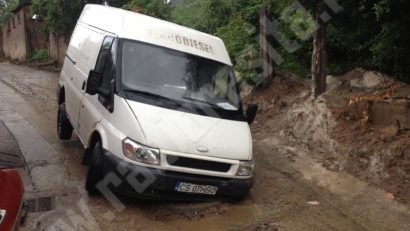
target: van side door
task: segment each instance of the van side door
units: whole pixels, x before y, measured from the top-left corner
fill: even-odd
[[[86,145],[87,143],[92,131],[96,127],[97,123],[101,121],[104,114],[108,109],[108,105],[104,104],[110,99],[106,99],[101,95],[96,95],[92,96],[88,94],[85,94],[82,99],[81,104],[79,115],[79,135],[83,140]],[[116,38],[110,35],[106,35],[101,46],[94,70],[102,74],[102,82],[100,88],[101,89],[107,92],[110,92],[112,88],[112,81],[115,77],[116,50],[117,44],[115,39]]]
[[[64,80],[65,96],[65,108],[68,116],[74,128],[77,129],[77,120],[78,108],[82,94],[79,88],[81,83],[81,79],[86,77],[78,70],[77,62],[78,64],[78,57],[80,53],[81,46],[84,41],[86,37],[87,31],[81,25],[77,25],[74,31],[69,45],[67,51],[63,69],[61,75]],[[76,76],[81,75],[83,76]]]
[[[85,92],[85,85],[90,69],[92,69],[95,63],[96,57],[102,42],[103,36],[101,32],[84,24],[78,23],[71,39],[69,47],[67,51],[67,57],[64,65],[65,75],[66,110],[74,129],[78,132],[78,118],[81,101]]]

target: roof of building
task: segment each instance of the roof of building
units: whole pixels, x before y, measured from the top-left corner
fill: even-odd
[[[107,6],[89,4],[85,6],[78,22],[92,26],[111,33],[121,38],[130,39],[161,46],[214,60],[228,65],[232,65],[231,61],[224,44],[221,39],[186,27],[145,15]]]
[[[17,7],[11,12],[16,13],[21,10],[24,6],[31,5],[31,0],[19,0],[19,5],[18,3]]]

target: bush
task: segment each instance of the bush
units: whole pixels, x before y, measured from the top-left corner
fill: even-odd
[[[35,49],[30,59],[28,60],[33,61],[45,62],[48,61],[49,57],[48,56],[48,51],[45,49]]]

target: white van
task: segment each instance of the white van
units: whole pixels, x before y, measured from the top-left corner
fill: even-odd
[[[239,200],[247,196],[253,184],[254,159],[252,153],[252,140],[249,126],[256,114],[257,106],[251,105],[244,114],[230,58],[221,39],[178,25],[136,13],[101,5],[86,5],[73,33],[67,52],[59,83],[58,94],[58,135],[61,140],[70,139],[74,128],[85,148],[85,161],[89,166],[86,182],[86,189],[91,194],[101,192],[106,187],[114,191],[141,198],[183,200],[203,200],[215,198],[227,198]]]

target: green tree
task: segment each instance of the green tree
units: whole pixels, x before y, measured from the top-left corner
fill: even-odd
[[[128,3],[123,6],[123,8],[129,10],[133,10],[138,9],[141,13],[155,17],[166,20],[170,20],[171,11],[172,7],[168,4],[164,4],[164,0],[129,0]]]
[[[261,7],[266,7],[270,19],[276,19],[279,24],[279,30],[290,40],[297,41],[300,45],[299,49],[289,52],[277,41],[271,37],[272,46],[284,57],[284,63],[279,67],[299,74],[304,77],[310,74],[312,51],[312,36],[301,39],[292,29],[292,25],[299,24],[306,28],[311,27],[311,22],[294,14],[289,20],[283,20],[282,15],[284,10],[294,3],[294,0],[186,0],[182,3],[172,6],[165,4],[163,0],[53,0],[32,0],[32,13],[39,15],[47,33],[70,35],[83,8],[86,3],[110,4],[110,5],[140,12],[153,16],[216,35],[224,40],[239,72],[244,79],[248,79],[258,76],[258,71],[248,69],[249,62],[258,56],[259,46],[257,39],[259,24],[258,12]],[[344,10],[338,14],[333,13],[330,8],[326,6],[326,10],[332,18],[327,27],[326,40],[328,55],[328,72],[332,74],[341,74],[355,67],[361,67],[381,71],[396,76],[401,79],[410,82],[410,60],[407,56],[410,52],[410,43],[406,42],[410,39],[410,18],[407,14],[410,9],[410,2],[406,0],[346,0],[337,2],[343,6]],[[0,0],[0,18],[3,22],[12,8],[9,0]],[[314,16],[316,1],[301,0],[299,1],[310,15]]]
[[[214,0],[192,0],[188,1],[183,2],[185,3],[179,5],[172,10],[171,17],[172,21],[182,25],[202,31],[202,32],[214,34],[221,27],[229,23],[230,17],[232,13],[232,9],[230,6],[230,0],[226,1]]]
[[[77,20],[85,3],[84,1],[80,0],[63,1],[59,0],[32,0],[31,13],[33,15],[37,15],[37,20],[41,22],[44,27],[44,32],[47,34],[62,35],[69,36],[75,26]]]
[[[90,3],[93,4],[106,4],[118,7],[129,1],[125,0],[69,0],[71,1],[63,0],[32,0],[31,13],[33,16],[34,14],[38,15],[38,20],[43,22],[44,28],[44,32],[47,34],[64,35],[68,37],[70,36],[81,13],[85,5]]]
[[[328,41],[329,39],[329,60],[331,64],[331,72],[344,72],[355,67],[361,67],[381,71],[397,77],[402,80],[409,82],[410,62],[408,55],[410,51],[410,44],[407,42],[410,38],[410,19],[407,12],[410,10],[410,2],[403,0],[363,0],[357,1],[349,0],[342,3],[344,9],[339,16],[333,18],[329,26]]]
[[[8,20],[10,16],[12,11],[17,5],[17,0],[0,0],[0,26],[3,26]]]

